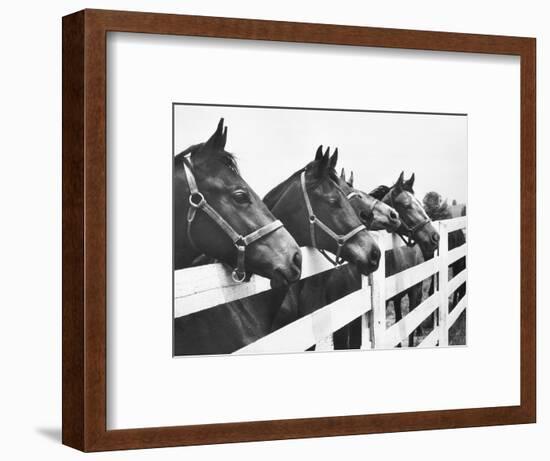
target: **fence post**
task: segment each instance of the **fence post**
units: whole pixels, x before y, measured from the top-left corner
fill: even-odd
[[[448,265],[447,261],[448,251],[448,236],[447,227],[444,221],[439,221],[439,232],[440,236],[439,245],[439,259],[438,263],[439,267],[438,279],[439,283],[439,294],[440,298],[439,305],[439,346],[444,347],[448,346],[448,326],[447,322],[448,312],[448,293],[447,289],[448,279]]]
[[[373,349],[372,339],[371,324],[372,326],[371,315],[372,311],[369,311],[361,316],[361,349],[364,350]],[[370,277],[362,276],[362,282],[363,286],[370,286]],[[370,292],[366,302],[372,303]]]
[[[385,264],[385,253],[386,249],[383,243],[383,239],[377,233],[376,240],[380,248],[381,254],[379,266],[376,272],[369,275],[369,280],[371,288],[371,309],[368,313],[369,317],[371,349],[375,349],[384,347],[384,337],[386,329],[386,307],[385,284],[386,273]]]
[[[326,337],[317,342],[315,346],[315,351],[334,351],[333,335],[330,335]]]

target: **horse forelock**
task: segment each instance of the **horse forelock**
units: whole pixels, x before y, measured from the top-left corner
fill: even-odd
[[[275,187],[264,196],[263,201],[270,207],[274,206],[274,204],[278,202],[281,197],[286,191],[292,182],[300,180],[300,176],[305,170],[307,172],[314,168],[319,161],[315,160],[306,165],[305,167],[298,170],[293,173],[286,179]],[[327,178],[322,176],[314,181],[306,181],[306,189],[310,190],[315,188]],[[331,169],[329,172],[328,178],[332,181],[335,186],[341,190],[339,183],[339,178],[335,170]]]
[[[218,155],[223,163],[237,174],[240,176],[240,172],[236,159],[235,155],[231,153],[226,151],[223,151],[218,153]]]
[[[429,217],[425,209],[420,201],[411,191],[407,190],[403,190],[399,193],[404,193],[409,195],[412,204],[415,204],[417,208],[421,215],[425,218],[429,218]]]
[[[229,168],[238,175],[240,176],[240,171],[236,159],[235,155],[229,152],[222,150],[215,149],[210,152],[213,158],[220,160],[223,164]],[[193,161],[193,156],[197,153],[204,147],[205,143],[198,143],[190,146],[175,156],[175,159],[177,162],[187,155],[191,154],[191,158]]]
[[[395,190],[396,185],[390,187],[383,185],[381,185],[376,188],[367,194],[379,200],[383,200],[387,195],[389,193]],[[415,203],[421,212],[425,217],[429,217],[420,201],[414,194],[411,190],[401,189],[397,195],[395,195],[394,200],[400,193],[407,193],[410,197],[412,202]]]

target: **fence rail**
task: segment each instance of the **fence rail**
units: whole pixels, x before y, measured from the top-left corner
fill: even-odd
[[[425,319],[435,313],[436,321],[433,330],[419,343],[418,347],[448,346],[449,329],[458,319],[467,306],[466,294],[449,313],[449,297],[467,280],[467,268],[449,280],[449,266],[467,255],[467,243],[448,251],[448,234],[457,230],[466,229],[467,224],[466,216],[434,223],[440,234],[440,244],[438,253],[434,258],[389,277],[385,277],[385,261],[382,257],[379,269],[368,277],[363,277],[360,289],[238,350],[235,354],[303,351],[316,344],[316,350],[329,350],[333,348],[332,337],[334,332],[358,318],[362,318],[361,349],[377,349],[392,348],[406,340]],[[270,290],[270,284],[267,279],[254,275],[249,282],[238,284],[231,279],[230,271],[219,263],[175,271],[174,290],[175,297],[174,314],[176,318],[215,307],[221,304]],[[388,299],[433,276],[436,282],[433,293],[399,321],[390,326],[386,326],[386,306]],[[303,258],[302,279],[330,270],[336,270],[315,249],[302,248]],[[372,232],[383,252],[400,247],[404,244],[400,239],[385,232]]]
[[[210,264],[201,266],[188,268],[176,271],[174,276],[175,318],[211,308],[218,305],[264,292],[271,289],[270,283],[268,279],[256,275],[252,276],[249,282],[241,283],[233,281],[230,270],[220,264]],[[334,268],[318,251],[305,246],[302,250],[303,262],[301,280]]]

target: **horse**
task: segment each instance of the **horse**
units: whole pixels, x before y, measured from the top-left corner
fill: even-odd
[[[370,195],[360,190],[354,188],[354,177],[353,170],[350,174],[349,178],[346,179],[344,167],[342,168],[339,180],[339,185],[350,202],[361,222],[365,225],[367,229],[372,231],[385,230],[391,233],[397,230],[401,225],[398,213],[393,208]]]
[[[292,286],[283,303],[278,320],[274,325],[274,329],[278,329],[288,323],[306,315],[354,291],[358,290],[361,286],[361,275],[368,275],[370,271],[363,271],[355,264],[349,264],[336,271],[327,271],[302,281]],[[389,206],[363,192],[353,188],[353,175],[348,182],[345,178],[344,171],[338,178],[335,168],[338,158],[338,148],[329,159],[329,148],[323,156],[322,146],[318,147],[314,163],[319,163],[325,160],[329,166],[328,175],[333,178],[345,196],[351,207],[365,228],[369,229],[388,229],[393,231],[401,225],[397,212]],[[315,246],[305,235],[297,236],[292,226],[281,218],[301,246]],[[350,328],[358,327],[354,324],[348,328],[344,327],[337,333],[336,343],[348,342]],[[269,193],[264,200],[278,218],[279,216],[273,207],[276,200]],[[272,193],[276,195],[281,191],[276,188]],[[279,188],[289,187],[282,184]]]
[[[333,167],[338,157],[329,158],[328,149],[326,154],[309,163],[267,194],[264,201],[275,217],[282,221],[300,246],[315,246],[321,251],[329,251],[335,254],[334,263],[338,265],[345,260],[358,265],[363,273],[369,273],[378,267],[380,250],[359,220],[338,184],[338,179]],[[297,319],[300,313],[297,309],[288,309],[288,306],[300,306],[290,300],[297,292],[302,281],[289,286],[280,286],[267,292],[221,305],[217,307],[178,318],[174,323],[174,355],[220,354],[233,352],[277,329],[281,326]],[[320,298],[313,293],[308,297],[310,303],[315,298]],[[296,200],[296,194],[302,195],[301,200]],[[311,281],[308,286],[314,291]]]
[[[404,175],[402,171],[395,184],[390,187],[382,185],[370,192],[372,196],[391,206],[400,214],[401,226],[394,232],[403,239],[407,245],[385,252],[386,278],[412,267],[432,258],[439,244],[439,234],[433,225],[423,206],[415,196],[413,188],[415,179],[414,172],[408,180],[404,180]],[[409,313],[422,302],[423,282],[419,283],[396,295],[387,301],[387,308],[393,300],[396,323],[402,319],[401,299],[407,294],[409,301]],[[414,337],[422,329],[420,327],[410,335],[408,343],[409,347],[414,346]]]
[[[329,147],[323,155],[323,146],[319,146],[313,161],[293,174],[264,197],[264,201],[277,218],[281,219],[300,246],[316,248],[336,267],[341,268],[342,261],[348,261],[358,274],[368,275],[378,268],[380,253],[379,247],[370,235],[347,197],[347,193],[342,188],[342,182],[336,173],[335,167],[338,159],[338,148],[331,157]],[[326,305],[327,291],[331,291],[330,286],[331,270],[302,281],[292,286],[284,300],[273,327],[275,330]],[[338,296],[344,296],[348,289],[353,290],[352,284],[340,287],[341,291]],[[310,196],[315,198],[315,210],[308,202]],[[335,260],[328,257],[324,251],[329,251],[336,255]],[[357,202],[356,206],[366,211],[366,206]],[[319,227],[322,232],[316,235],[315,226]],[[296,195],[302,195],[303,200],[295,200]],[[339,259],[339,252],[344,256]],[[347,238],[351,235],[354,239]]]
[[[339,184],[362,222],[370,231],[385,230],[390,233],[395,231],[402,225],[398,214],[393,208],[364,192],[354,188],[354,175],[352,171],[347,179],[342,167]],[[349,293],[361,288],[361,278],[353,266],[348,266],[338,271],[332,271],[329,278],[323,286],[327,287],[324,302],[328,304],[341,297],[343,293]],[[357,349],[361,347],[361,336],[362,322],[360,317],[334,332],[333,337],[334,348],[338,350],[345,349]]]
[[[253,273],[270,279],[273,286],[287,285],[299,279],[301,272],[301,255],[300,248],[280,221],[276,219],[254,191],[241,176],[233,154],[226,151],[227,131],[222,117],[215,131],[206,142],[193,145],[175,156],[173,181],[174,199],[174,264],[175,270],[190,267],[198,256],[203,254],[234,268],[232,276],[236,282],[243,282]]]
[[[361,273],[367,275],[378,268],[380,253],[379,247],[367,231],[366,226],[362,224],[341,187],[335,169],[338,158],[337,149],[331,157],[329,147],[323,155],[322,146],[318,146],[314,160],[288,178],[269,192],[264,198],[264,202],[275,216],[280,219],[300,246],[309,246],[317,249],[336,266],[345,260],[354,264]],[[333,260],[326,255],[327,250],[336,256]],[[302,200],[295,199],[300,196]]]

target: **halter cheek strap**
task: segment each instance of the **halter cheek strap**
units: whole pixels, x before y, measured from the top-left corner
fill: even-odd
[[[368,220],[371,224],[374,218],[374,211],[379,202],[379,200],[373,198],[373,201],[371,206],[368,212]],[[350,192],[346,197],[349,201],[353,198],[358,198],[362,200],[363,198],[362,194],[360,192],[354,190],[354,191]]]
[[[355,228],[351,231],[344,235],[337,234],[324,223],[316,217],[309,198],[306,187],[305,169],[301,174],[300,179],[302,191],[308,214],[309,229],[311,242],[312,247],[316,248],[321,254],[335,266],[339,266],[344,262],[340,255],[343,247],[347,241],[361,231],[366,230],[366,227],[362,224]],[[337,246],[336,255],[335,259],[330,258],[323,249],[318,248],[316,240],[316,234],[315,230],[316,226],[322,230],[334,240]]]
[[[284,226],[278,219],[244,236],[235,231],[231,225],[213,208],[209,205],[204,196],[199,190],[194,176],[192,170],[190,154],[184,156],[184,169],[190,192],[189,199],[190,205],[187,216],[187,236],[190,243],[196,250],[200,252],[193,240],[191,233],[192,224],[196,216],[197,211],[201,210],[213,220],[231,240],[237,249],[237,264],[232,273],[232,277],[235,282],[242,282],[246,279],[245,260],[246,247]]]
[[[426,218],[422,221],[411,227],[406,224],[401,217],[401,226],[407,231],[404,233],[396,231],[397,234],[408,247],[412,247],[416,245],[416,234],[424,227],[428,224],[432,222],[430,218],[426,214]],[[390,192],[388,192],[390,204],[395,209],[394,200],[390,190]]]

